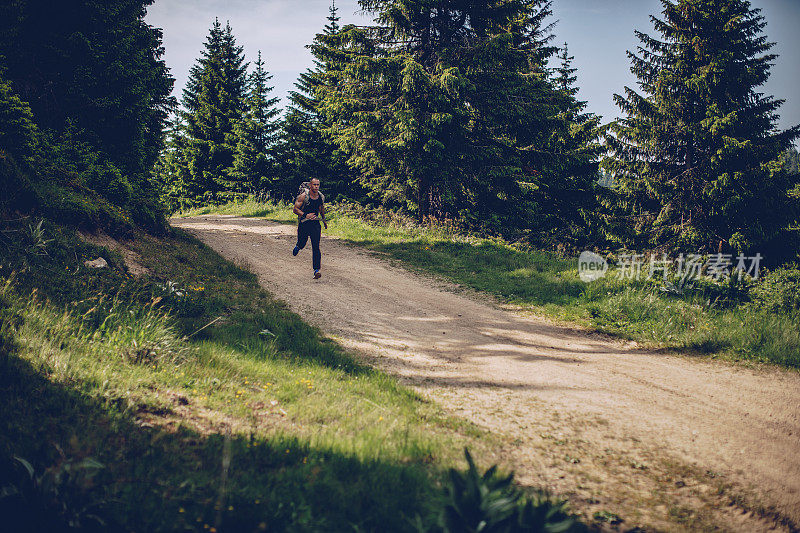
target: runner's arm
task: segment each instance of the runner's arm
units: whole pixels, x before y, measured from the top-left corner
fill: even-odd
[[[294,204],[293,211],[297,216],[303,216],[302,205],[303,207],[304,200],[303,198],[304,194],[299,194]],[[311,213],[308,214],[311,215]]]
[[[325,203],[321,204],[319,209],[320,215],[321,218],[325,228],[326,230],[328,226],[325,216]]]

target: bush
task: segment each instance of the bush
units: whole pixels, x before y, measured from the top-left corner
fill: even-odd
[[[777,313],[798,313],[800,309],[800,264],[795,263],[772,271],[766,274],[751,291],[753,302],[759,307]]]
[[[502,476],[497,473],[497,467],[493,466],[481,475],[478,471],[468,450],[464,450],[469,469],[464,474],[451,468],[449,484],[446,488],[447,500],[439,515],[438,525],[444,533],[482,532],[491,533],[534,532],[576,532],[587,530],[574,516],[568,513],[565,502],[552,500],[544,493],[532,498],[526,496],[512,484],[513,474]]]
[[[2,462],[0,469],[6,479],[0,487],[0,510],[2,514],[4,527],[10,527],[9,531],[106,531],[108,524],[101,516],[102,508],[108,504],[93,494],[93,477],[104,466],[92,458],[79,459],[62,457],[55,465],[37,473],[31,463],[22,458],[16,456]]]

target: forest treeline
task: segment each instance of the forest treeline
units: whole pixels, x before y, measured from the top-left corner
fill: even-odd
[[[254,194],[289,200],[303,180],[319,177],[328,198],[405,211],[421,221],[451,219],[470,230],[544,246],[652,249],[697,252],[760,253],[772,263],[797,259],[800,242],[800,158],[793,144],[800,135],[800,126],[781,131],[777,126],[782,101],[761,92],[775,60],[763,15],[746,0],[664,0],[651,29],[634,29],[641,45],[627,55],[639,86],[622,88],[615,99],[623,117],[605,124],[578,97],[578,78],[567,43],[554,43],[553,0],[506,0],[490,4],[453,0],[359,0],[375,22],[369,26],[341,25],[335,5],[311,44],[315,64],[300,76],[283,111],[271,87],[269,69],[260,51],[251,65],[230,26],[214,20],[179,101],[171,96],[174,81],[164,63],[161,31],[143,22],[150,0],[107,3],[72,0],[54,6],[42,0],[23,0],[0,7],[0,158],[2,209],[7,213],[33,211],[82,224],[99,224],[102,217],[157,228],[175,210],[236,200]]]
[[[151,172],[162,148],[164,122],[177,103],[170,96],[174,82],[163,60],[162,32],[144,23],[146,8],[153,0],[122,0],[113,2],[22,0],[0,4],[0,189],[2,210],[9,214],[34,212],[70,224],[110,224],[118,228],[133,223],[156,229],[163,225],[166,210]]]

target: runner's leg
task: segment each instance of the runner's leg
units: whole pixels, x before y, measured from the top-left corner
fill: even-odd
[[[321,269],[321,253],[320,249],[321,227],[320,221],[306,223],[311,226],[308,230],[312,245],[312,257],[313,267],[315,271]]]
[[[303,249],[307,242],[309,236],[307,226],[311,223],[307,222],[305,223],[298,223],[298,228],[297,233],[298,237],[297,239],[296,248]]]

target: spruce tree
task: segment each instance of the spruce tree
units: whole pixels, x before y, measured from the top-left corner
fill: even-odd
[[[530,148],[547,137],[563,99],[551,86],[543,61],[549,54],[543,13],[549,12],[550,2],[534,0],[486,5],[463,1],[450,2],[361,0],[361,7],[377,16],[378,26],[366,28],[347,26],[335,35],[323,36],[314,50],[335,67],[323,76],[321,110],[332,122],[326,130],[349,156],[349,163],[360,170],[362,180],[388,205],[401,205],[416,213],[419,218],[457,216],[494,228],[532,223],[529,207],[522,200],[520,184],[524,168],[541,165],[541,154]]]
[[[325,130],[332,125],[320,109],[320,98],[317,93],[325,74],[332,70],[330,61],[324,61],[318,53],[318,48],[320,36],[316,36],[314,45],[310,46],[314,59],[313,67],[300,74],[295,85],[296,90],[289,92],[290,103],[282,127],[282,142],[280,148],[280,158],[286,183],[275,185],[289,194],[294,194],[298,183],[316,177],[322,181],[326,197],[332,200],[350,199],[365,200],[365,191],[357,179],[358,174],[346,164],[347,158]],[[335,35],[339,30],[339,18],[336,6],[333,2],[329,8],[329,14],[321,35]]]
[[[239,197],[246,195],[273,189],[276,176],[273,152],[276,141],[278,126],[277,118],[279,111],[276,106],[279,98],[269,96],[273,87],[266,85],[272,77],[264,68],[260,50],[254,69],[248,80],[248,92],[245,102],[245,108],[241,118],[235,126],[236,146],[232,168],[230,173],[231,183],[227,185],[227,190]]]
[[[109,199],[129,209],[138,221],[157,225],[160,217],[156,187],[150,180],[152,167],[162,146],[162,127],[175,102],[170,95],[174,81],[164,61],[161,31],[145,23],[146,10],[153,0],[121,0],[113,2],[54,2],[47,0],[20,0],[12,2],[0,2],[0,50],[5,78],[21,99],[29,104],[36,124],[49,138],[56,139],[69,134],[96,154],[91,158],[98,166],[80,169],[81,179],[86,186],[90,181]],[[132,194],[118,194],[123,188]]]
[[[557,89],[574,97],[578,94],[578,88],[576,86],[577,78],[576,73],[578,69],[571,66],[575,56],[569,56],[568,44],[566,41],[557,56],[560,63],[555,70],[556,76],[554,81]]]
[[[241,46],[237,46],[229,23],[224,29],[216,19],[207,37],[202,55],[190,71],[190,76],[183,94],[183,119],[185,123],[185,132],[183,160],[188,168],[177,179],[188,179],[177,188],[184,191],[188,205],[199,205],[205,203],[220,203],[229,199],[235,194],[237,186],[235,177],[231,175],[237,143],[234,127],[240,120],[245,107],[245,95],[247,79],[247,66]]]
[[[577,246],[605,239],[605,229],[596,218],[597,204],[596,185],[599,159],[604,150],[601,141],[604,129],[600,124],[600,117],[586,111],[587,102],[578,99],[577,69],[572,66],[574,56],[569,55],[568,44],[564,43],[557,57],[559,63],[553,70],[553,85],[561,96],[557,120],[551,124],[550,135],[541,146],[542,150],[548,152],[548,156],[541,159],[539,170],[532,181],[535,185],[527,196],[538,205],[543,206],[536,224],[540,234],[540,244],[557,245],[571,244]]]
[[[188,192],[185,188],[192,182],[188,165],[186,161],[186,135],[185,130],[186,126],[182,118],[182,113],[176,110],[167,123],[164,131],[165,143],[159,158],[154,166],[153,173],[153,178],[159,187],[161,200],[170,214],[195,204],[186,200],[188,196]]]
[[[777,111],[783,102],[757,91],[767,81],[774,56],[764,33],[765,18],[745,0],[662,0],[663,18],[650,17],[660,38],[636,31],[641,44],[637,53],[628,52],[642,94],[626,87],[624,96],[615,95],[615,101],[626,116],[613,125],[607,140],[614,157],[607,163],[620,187],[615,206],[625,211],[637,238],[629,244],[666,246],[675,250],[776,253],[785,244],[786,228],[798,218],[798,201],[786,193],[793,185],[775,160],[800,133],[800,126],[782,132],[776,129]]]

